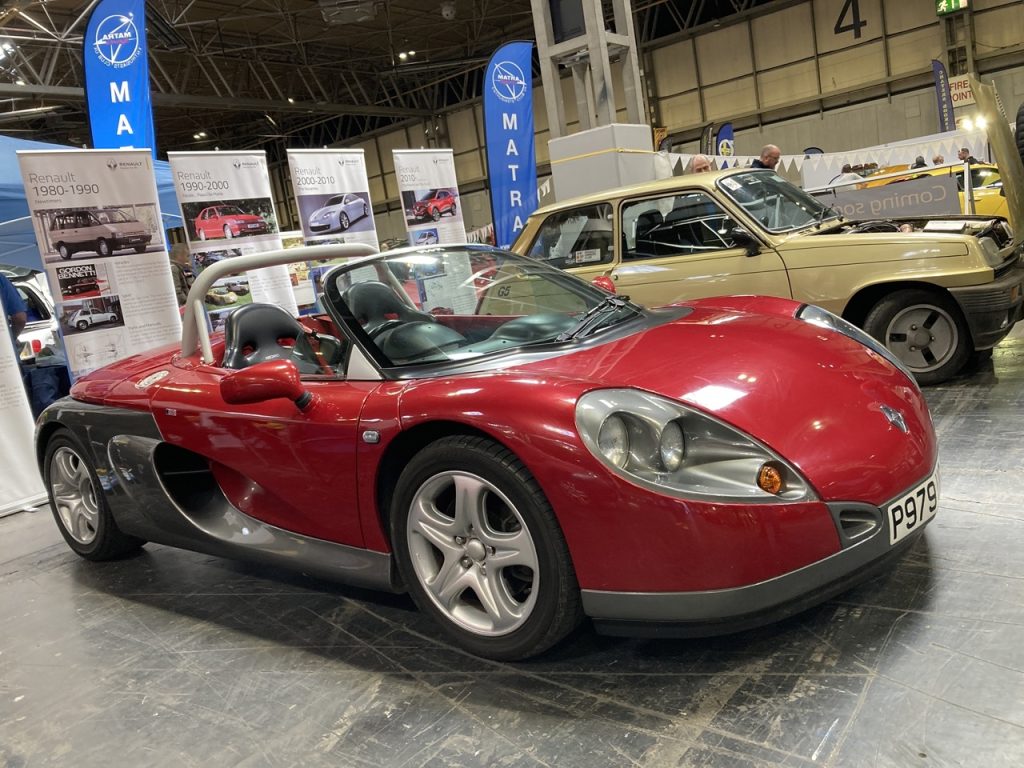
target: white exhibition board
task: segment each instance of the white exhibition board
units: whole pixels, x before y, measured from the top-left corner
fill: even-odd
[[[41,503],[46,497],[35,459],[34,442],[34,425],[30,405],[21,377],[21,373],[13,344],[8,339],[0,338],[0,424],[3,430],[4,439],[0,441],[0,463],[3,467],[0,477],[0,517]]]
[[[301,227],[307,246],[322,243],[363,243],[378,249],[379,245],[373,213],[364,153],[363,149],[288,149],[287,154]]]
[[[410,245],[421,245],[466,243],[466,235],[455,170],[453,149],[423,150],[396,150],[392,153]]]
[[[36,237],[52,293],[72,378],[129,356],[180,340],[181,326],[164,238],[151,153],[146,150],[66,150],[17,152]]]
[[[273,201],[265,153],[261,151],[168,152],[168,157],[192,260],[193,271],[197,275],[207,266],[223,259],[241,255],[280,249],[282,244],[278,221]],[[257,302],[278,304],[293,314],[298,312],[293,287],[293,279],[287,266],[282,265],[248,272],[246,277],[223,281],[207,294],[206,305],[215,328],[220,328],[228,312],[246,303]]]

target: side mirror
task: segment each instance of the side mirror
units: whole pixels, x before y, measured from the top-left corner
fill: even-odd
[[[747,256],[753,256],[759,254],[761,249],[760,244],[749,231],[741,227],[734,227],[728,231],[728,237],[736,247],[741,247],[745,249]]]
[[[598,276],[591,281],[593,285],[611,294],[616,294],[617,292],[616,286],[612,278],[605,276]]]
[[[292,361],[285,360],[272,360],[255,364],[228,374],[221,380],[220,387],[221,396],[229,404],[248,404],[259,403],[279,398],[286,398],[294,402],[301,410],[305,410],[312,402],[314,396],[302,386],[298,370]]]

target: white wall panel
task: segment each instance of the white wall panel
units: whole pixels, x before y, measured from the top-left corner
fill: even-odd
[[[708,120],[730,119],[736,115],[755,111],[757,107],[755,100],[754,83],[754,76],[748,76],[710,87],[704,89],[704,97]]]
[[[697,88],[697,79],[694,58],[694,49],[692,40],[686,40],[653,50],[651,54],[652,65],[659,95],[666,96],[676,94]]]
[[[978,54],[984,55],[1000,48],[1018,45],[1024,40],[1024,9],[1019,2],[1011,6],[1005,6],[998,9],[974,14],[974,20],[975,30],[974,35],[975,43]]]
[[[888,38],[886,41],[892,77],[919,72],[930,68],[932,59],[941,59],[944,53],[941,27],[937,26],[927,27]]]
[[[834,51],[851,46],[860,45],[879,38],[882,34],[883,28],[880,7],[880,0],[859,0],[855,3],[844,0],[813,0],[816,40],[819,53]],[[911,0],[922,4],[930,0]],[[859,18],[854,16],[853,11],[856,7]],[[837,32],[837,27],[842,27],[845,31]]]
[[[817,68],[814,61],[810,60],[760,73],[757,76],[762,108],[769,109],[801,100],[814,100],[818,94]]]
[[[474,124],[472,109],[464,109],[447,115],[447,121],[450,145],[457,152],[465,151],[479,146]]]
[[[820,57],[821,79],[822,90],[826,96],[831,91],[853,88],[874,81],[882,80],[886,76],[882,41],[873,42]]]
[[[367,172],[369,176],[379,175],[381,172],[380,163],[377,154],[375,141],[372,138],[352,145],[352,148],[363,150],[364,154]]]
[[[805,3],[762,16],[756,17],[751,21],[754,39],[755,63],[758,69],[769,69],[811,57],[815,54],[811,18],[811,3]]]
[[[454,155],[456,177],[460,184],[472,180],[478,180],[483,178],[484,174],[479,152],[473,151]]]
[[[884,7],[886,30],[888,34],[896,33],[930,25],[939,28],[940,24],[935,12],[934,4],[927,2],[888,2]]]
[[[699,125],[704,122],[701,112],[699,96],[696,90],[692,92],[663,98],[659,102],[659,107],[662,124],[672,130]]]
[[[696,50],[701,82],[706,85],[724,82],[751,73],[753,68],[748,25],[746,22],[723,27],[696,38]]]
[[[380,161],[383,170],[387,172],[394,172],[394,163],[392,154],[392,150],[397,149],[406,149],[410,148],[410,144],[404,128],[399,130],[388,132],[378,137],[378,144],[380,148]]]

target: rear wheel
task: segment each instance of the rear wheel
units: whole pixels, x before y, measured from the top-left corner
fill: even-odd
[[[77,322],[76,326],[78,330],[85,330],[89,327],[89,323],[83,320]]]
[[[881,300],[871,309],[864,322],[864,329],[881,342],[903,361],[921,385],[936,384],[945,381],[957,373],[967,361],[973,346],[969,330],[959,309],[951,299],[941,294],[919,289],[896,291]]]
[[[199,229],[197,235],[198,233],[198,238],[199,240],[204,241],[207,239],[206,234],[204,229]]]
[[[500,660],[522,659],[543,652],[570,633],[582,619],[579,591],[565,540],[548,501],[532,476],[512,453],[488,440],[456,435],[431,444],[411,460],[398,481],[391,511],[392,541],[400,573],[419,609],[432,616],[449,638],[472,653]]]
[[[53,436],[47,445],[43,468],[43,477],[58,528],[71,549],[84,558],[99,561],[119,557],[137,549],[144,544],[143,540],[124,534],[115,523],[88,453],[73,434],[65,429]]]
[[[453,217],[456,215],[457,211],[457,207],[456,203],[453,202],[451,206],[450,213]]]
[[[223,230],[224,237],[230,240],[233,236],[232,230],[229,225],[224,225]]]

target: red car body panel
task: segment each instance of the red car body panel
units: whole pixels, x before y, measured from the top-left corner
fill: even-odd
[[[256,234],[264,233],[268,231],[265,220],[261,216],[243,213],[231,213],[223,215],[218,214],[208,218],[203,218],[209,209],[204,209],[193,221],[197,236],[202,231],[207,237],[216,238],[223,237],[223,231],[226,224],[235,236],[248,232]],[[259,224],[259,227],[251,227],[252,224]]]
[[[443,197],[435,196],[414,202],[413,209],[414,215],[422,218],[430,216],[433,210],[437,210],[441,215],[451,212],[456,199],[455,195],[449,193],[448,195]]]
[[[841,550],[837,530],[825,501],[861,502],[879,506],[908,489],[907,477],[923,480],[936,466],[937,447],[923,398],[910,380],[861,344],[792,317],[797,304],[785,300],[742,298],[694,302],[688,316],[618,340],[590,345],[525,364],[470,374],[387,382],[306,382],[321,401],[305,413],[284,399],[251,406],[228,406],[219,395],[219,380],[228,372],[188,360],[171,362],[168,352],[133,358],[82,379],[74,386],[75,397],[134,408],[151,407],[164,439],[217,460],[216,476],[230,501],[249,515],[291,531],[384,552],[391,550],[376,499],[379,466],[393,440],[405,430],[444,421],[491,436],[515,453],[535,477],[556,513],[567,540],[580,586],[585,589],[653,592],[721,589],[760,582],[811,564]],[[784,504],[727,503],[674,497],[638,487],[612,473],[584,447],[575,425],[575,403],[582,394],[601,387],[635,387],[686,403],[758,438],[801,471],[821,500]],[[902,411],[909,432],[898,431],[878,410],[883,403]],[[170,370],[165,379],[143,392],[134,383],[156,370]],[[380,443],[370,445],[357,438],[367,428],[380,432]],[[781,328],[786,329],[786,345],[772,344]],[[807,371],[828,372],[821,380]]]

